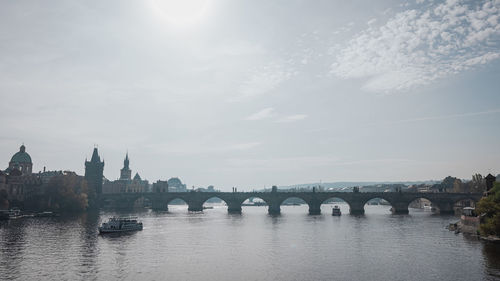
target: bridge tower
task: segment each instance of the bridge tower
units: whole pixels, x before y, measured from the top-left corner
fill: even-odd
[[[91,161],[85,161],[85,178],[87,182],[89,189],[94,190],[96,195],[102,194],[103,176],[104,161],[101,161],[98,152],[97,148],[95,147],[92,154]]]

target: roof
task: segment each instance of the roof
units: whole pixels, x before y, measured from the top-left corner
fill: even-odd
[[[32,163],[32,160],[30,156],[25,150],[25,146],[23,144],[20,148],[20,151],[14,154],[11,159],[11,162],[18,163]]]
[[[484,178],[488,179],[489,178],[493,178],[491,179],[497,178],[491,174],[489,174]]]
[[[101,162],[100,159],[98,152],[98,151],[97,147],[94,147],[93,153],[91,158],[91,162]]]

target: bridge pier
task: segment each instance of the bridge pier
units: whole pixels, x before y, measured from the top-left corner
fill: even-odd
[[[194,202],[189,202],[188,205],[188,211],[193,212],[199,212],[203,211],[203,203],[197,203],[199,202],[193,203]]]
[[[353,215],[364,215],[365,213],[364,207],[365,203],[363,202],[348,202],[350,207],[350,214]]]
[[[157,211],[168,211],[168,203],[166,201],[160,200],[153,200],[152,203],[152,210]]]
[[[401,203],[397,203],[392,205],[391,212],[394,214],[409,214],[408,204],[405,202]]]
[[[268,206],[268,213],[271,215],[275,215],[280,214],[280,204],[276,203],[270,203]]]
[[[440,214],[454,214],[455,212],[454,207],[453,209],[454,203],[450,202],[440,202],[436,204],[438,205],[437,206]]]
[[[228,213],[240,213],[242,212],[242,208],[241,203],[237,202],[227,202],[228,209]]]
[[[309,214],[312,215],[320,215],[321,213],[321,204],[319,203],[315,202],[313,203],[308,203],[309,207]]]

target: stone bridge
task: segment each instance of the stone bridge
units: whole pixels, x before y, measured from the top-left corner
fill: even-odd
[[[168,210],[168,204],[175,199],[181,199],[187,203],[189,211],[203,211],[203,205],[208,199],[216,197],[224,201],[228,207],[228,212],[241,212],[242,208],[242,203],[249,198],[259,198],[266,202],[268,206],[268,212],[271,214],[280,214],[280,206],[287,198],[299,198],[305,201],[309,207],[309,214],[321,214],[320,207],[326,200],[336,198],[344,200],[349,206],[351,214],[364,214],[364,206],[369,200],[377,198],[383,199],[387,201],[391,204],[393,213],[402,214],[406,214],[409,212],[408,207],[411,202],[420,198],[424,198],[428,200],[442,213],[454,213],[453,207],[456,203],[462,200],[471,200],[475,202],[479,201],[483,194],[467,193],[421,193],[399,192],[197,192],[193,191],[191,192],[163,192],[131,193],[101,194],[99,197],[101,204],[108,203],[112,208],[121,209],[132,209],[136,201],[142,198],[147,199],[151,202],[153,210]]]

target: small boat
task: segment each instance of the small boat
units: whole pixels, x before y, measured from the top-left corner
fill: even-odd
[[[109,233],[125,232],[141,230],[143,229],[143,224],[136,219],[138,218],[132,217],[121,217],[123,218],[111,217],[113,218],[109,218],[108,222],[103,223],[101,227],[98,228],[100,234]]]
[[[332,216],[341,216],[341,212],[340,208],[336,205],[332,208]]]
[[[16,208],[12,209],[11,209],[7,211],[8,218],[11,219],[19,219],[24,217],[21,213],[20,209]]]
[[[38,213],[34,216],[39,217],[55,217],[59,216],[59,214],[48,211],[46,211]]]
[[[214,209],[214,207],[212,206],[203,206],[203,209]]]

